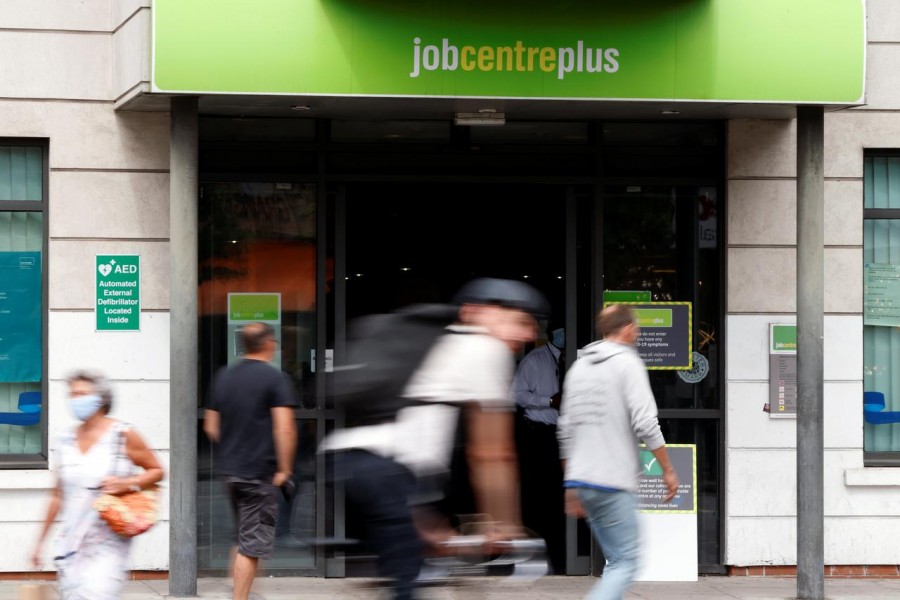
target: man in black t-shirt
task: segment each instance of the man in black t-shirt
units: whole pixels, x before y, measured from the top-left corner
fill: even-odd
[[[274,356],[277,346],[273,328],[266,323],[251,323],[241,328],[240,337],[245,352],[242,361],[217,372],[212,385],[210,401],[205,412],[204,430],[213,443],[216,473],[226,481],[237,522],[238,546],[234,561],[234,600],[247,600],[256,574],[259,558],[270,558],[273,549],[280,487],[290,482],[297,440],[294,411],[298,399],[289,377],[269,364]]]

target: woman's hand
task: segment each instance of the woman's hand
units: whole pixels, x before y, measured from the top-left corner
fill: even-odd
[[[40,570],[43,566],[43,561],[42,557],[43,551],[43,546],[42,542],[38,542],[32,554],[30,559],[30,563],[33,568]]]
[[[100,492],[115,495],[120,495],[134,490],[136,486],[133,477],[124,478],[114,477],[107,477],[102,480],[100,487]]]

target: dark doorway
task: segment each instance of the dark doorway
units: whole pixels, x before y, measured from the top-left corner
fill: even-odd
[[[346,187],[346,313],[348,321],[366,314],[384,312],[418,302],[448,302],[463,283],[477,277],[498,277],[528,282],[546,295],[553,309],[551,318],[539,324],[537,345],[545,343],[548,326],[560,326],[565,322],[566,226],[567,186],[482,183],[427,184],[354,184]],[[453,516],[477,512],[469,483],[464,452],[458,443],[451,470],[451,483],[442,507]],[[565,519],[562,512],[561,471],[554,487],[559,493],[558,524],[541,537],[558,540],[559,563],[565,565]],[[363,532],[351,508],[346,515],[347,536],[353,538]],[[517,359],[535,347],[529,345]],[[520,444],[520,458],[526,456]]]
[[[565,238],[565,186],[509,184],[429,184],[361,184],[348,187],[346,236],[347,252],[347,319],[369,313],[386,311],[416,302],[447,302],[462,283],[476,277],[486,276],[519,279],[534,285],[547,296],[556,312],[561,314],[564,306]]]

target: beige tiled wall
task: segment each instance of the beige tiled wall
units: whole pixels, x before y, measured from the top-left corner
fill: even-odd
[[[0,7],[0,56],[16,60],[0,59],[0,138],[40,138],[49,140],[49,254],[47,261],[49,276],[49,377],[48,436],[52,453],[57,433],[74,425],[65,402],[65,376],[74,368],[92,367],[104,371],[111,379],[118,398],[113,414],[134,423],[165,462],[168,458],[169,438],[168,394],[169,284],[168,218],[169,116],[164,113],[116,112],[114,103],[122,89],[149,77],[149,43],[149,0],[3,0]],[[98,253],[139,253],[143,264],[141,331],[96,333],[93,309],[94,255]],[[0,518],[0,538],[20,547],[33,547],[53,479],[46,471],[0,471],[0,505],[24,508]],[[137,544],[131,565],[136,569],[167,568],[167,515],[164,508],[162,524]],[[26,552],[0,553],[0,571],[30,571]]]
[[[794,322],[796,306],[796,130],[794,121],[731,121],[728,126],[728,207],[727,352],[726,563],[735,565],[796,564],[795,510],[796,421],[771,419],[761,408],[768,399],[767,339],[769,322]],[[886,483],[873,487],[846,486],[845,472],[863,468],[862,379],[862,287],[863,160],[866,149],[900,149],[900,2],[893,0],[866,1],[868,28],[866,106],[825,113],[825,326],[824,351],[826,564],[897,564],[900,560],[898,545],[890,541],[897,528],[896,510],[888,500],[900,491]]]

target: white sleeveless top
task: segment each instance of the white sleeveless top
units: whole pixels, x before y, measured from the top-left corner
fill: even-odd
[[[133,471],[133,465],[125,453],[123,435],[131,426],[115,420],[95,444],[84,454],[78,446],[74,429],[60,436],[58,447],[58,473],[62,494],[60,522],[61,526],[54,550],[54,559],[67,558],[84,546],[100,544],[119,551],[127,555],[131,540],[115,534],[99,517],[92,504],[100,494],[99,487],[102,480],[109,476],[128,477]]]

